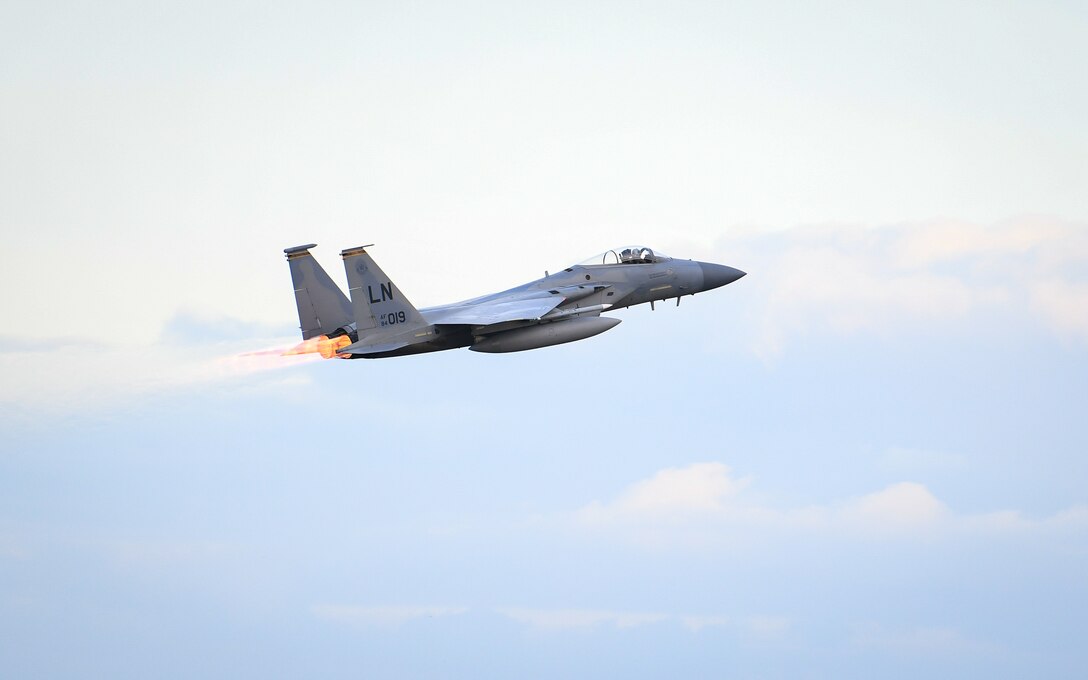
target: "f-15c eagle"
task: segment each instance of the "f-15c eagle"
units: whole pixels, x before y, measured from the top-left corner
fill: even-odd
[[[327,358],[380,358],[460,348],[492,353],[521,351],[565,343],[597,335],[618,325],[621,319],[601,317],[601,312],[641,304],[681,297],[717,288],[746,276],[744,271],[718,264],[674,259],[639,245],[614,249],[553,274],[512,289],[456,303],[417,310],[367,252],[368,245],[341,251],[349,286],[347,297],[309,252],[315,243],[285,249],[294,288],[303,342],[288,353],[293,354],[316,352]]]

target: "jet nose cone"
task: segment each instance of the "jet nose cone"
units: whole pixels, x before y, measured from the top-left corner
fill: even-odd
[[[710,263],[698,262],[703,273],[703,285],[702,290],[708,290],[723,286],[737,280],[746,275],[746,272],[740,270],[732,267]]]

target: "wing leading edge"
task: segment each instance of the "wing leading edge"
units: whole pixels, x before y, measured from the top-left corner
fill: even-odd
[[[536,321],[563,303],[565,298],[559,296],[552,296],[545,298],[513,299],[498,299],[438,307],[421,310],[421,313],[429,323],[447,325],[485,326],[514,321]]]

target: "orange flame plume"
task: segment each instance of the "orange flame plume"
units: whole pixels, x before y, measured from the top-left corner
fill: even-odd
[[[331,339],[325,335],[321,335],[304,341],[293,348],[283,353],[284,356],[303,354],[316,353],[320,354],[323,358],[328,359],[336,357],[341,349],[351,344],[350,338],[346,335],[342,335]]]

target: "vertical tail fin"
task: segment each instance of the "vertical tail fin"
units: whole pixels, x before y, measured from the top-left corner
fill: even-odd
[[[348,326],[352,321],[352,307],[346,296],[309,252],[316,243],[284,249],[289,264],[303,339],[307,340],[313,337],[330,334],[341,328]]]
[[[368,246],[362,246],[341,251],[347,276],[353,314],[357,324],[358,338],[389,335],[428,325],[420,313],[403,295],[365,250]]]

